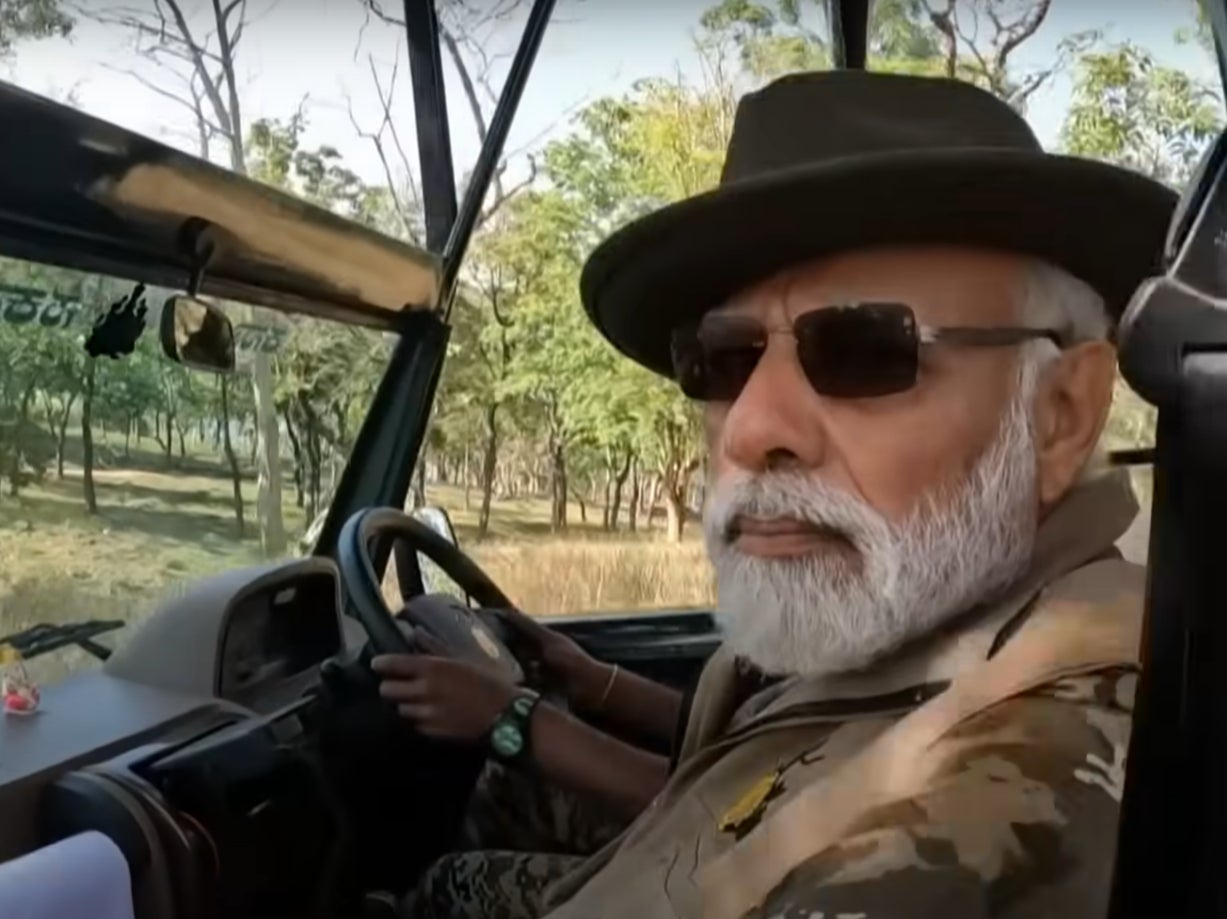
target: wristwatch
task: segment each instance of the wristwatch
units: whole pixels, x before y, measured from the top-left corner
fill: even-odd
[[[529,746],[531,716],[540,699],[539,694],[529,689],[525,689],[520,691],[495,722],[490,731],[489,743],[494,756],[500,761],[509,763],[521,758]]]

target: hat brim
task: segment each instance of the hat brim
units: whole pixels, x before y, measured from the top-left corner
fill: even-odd
[[[599,331],[625,355],[658,374],[671,375],[670,332],[681,323],[694,320],[741,289],[792,265],[835,252],[891,244],[948,244],[995,248],[1043,257],[1085,281],[1102,295],[1113,318],[1120,316],[1140,282],[1160,271],[1166,233],[1178,197],[1174,191],[1136,172],[1081,158],[1002,150],[964,150],[881,154],[802,168],[724,186],[664,208],[624,226],[593,251],[581,274],[580,289],[585,309]]]

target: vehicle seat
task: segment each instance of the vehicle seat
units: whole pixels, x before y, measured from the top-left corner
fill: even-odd
[[[88,831],[67,838],[0,865],[0,915],[6,919],[134,919],[131,879],[127,861],[117,845],[108,837],[98,831]]]

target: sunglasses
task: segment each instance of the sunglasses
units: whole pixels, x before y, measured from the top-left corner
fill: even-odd
[[[1036,339],[1048,339],[1062,347],[1064,336],[1055,329],[1015,327],[926,327],[919,324],[911,307],[897,303],[864,303],[855,305],[826,307],[800,314],[788,329],[772,330],[753,317],[733,315],[708,315],[698,322],[674,330],[671,351],[675,378],[686,396],[701,401],[733,401],[750,379],[774,330],[794,336],[799,363],[810,385],[821,395],[842,398],[870,398],[903,392],[917,384],[921,347],[939,343],[967,347],[1004,347]]]

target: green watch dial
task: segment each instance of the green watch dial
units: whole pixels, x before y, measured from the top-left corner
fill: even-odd
[[[530,719],[539,697],[533,692],[524,692],[513,700],[492,728],[489,737],[490,746],[496,756],[505,760],[511,760],[521,756],[528,745],[527,733]]]
[[[502,722],[495,726],[491,735],[491,743],[496,754],[502,757],[510,758],[516,756],[524,749],[524,737],[518,726],[508,722]]]

